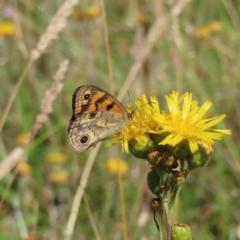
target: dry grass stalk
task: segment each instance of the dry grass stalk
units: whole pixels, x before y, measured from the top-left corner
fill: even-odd
[[[70,215],[68,221],[65,232],[65,235],[64,240],[71,240],[72,238],[73,233],[75,224],[80,206],[83,195],[87,184],[88,178],[90,174],[92,167],[94,163],[99,150],[101,145],[101,143],[99,143],[91,152],[89,156],[86,164],[83,171],[82,176],[79,183],[73,202]]]
[[[163,15],[161,16],[157,19],[155,21],[150,29],[145,41],[143,41],[141,46],[139,46],[138,58],[136,60],[133,64],[128,75],[117,96],[117,98],[121,101],[123,98],[126,92],[142,67],[144,63],[149,56],[153,48],[167,27],[169,27],[170,21],[179,16],[182,12],[184,8],[191,0],[180,0],[173,6],[170,13],[170,17],[165,16]]]
[[[101,9],[103,21],[104,39],[105,43],[107,59],[108,73],[109,80],[108,78],[109,84],[109,92],[112,94],[114,94],[114,89],[113,78],[112,69],[111,54],[109,42],[108,32],[108,28],[107,24],[105,8],[104,0],[100,0]]]
[[[183,9],[185,8],[188,3],[192,1],[193,0],[179,0],[173,7],[171,11],[171,17],[176,17],[180,15],[178,14],[181,14]]]
[[[86,208],[90,223],[92,227],[95,237],[96,240],[101,240],[101,238],[97,228],[97,224],[95,222],[92,211],[91,212],[90,206],[86,195],[84,192],[83,197]]]
[[[28,59],[29,55],[28,49],[27,48],[24,42],[23,34],[22,32],[21,25],[19,21],[19,15],[17,11],[15,11],[13,15],[14,24],[16,25],[16,37],[18,46],[20,51],[21,51],[23,58]]]
[[[61,91],[63,87],[63,85],[62,81],[64,78],[65,73],[67,70],[69,61],[65,60],[60,66],[54,77],[54,80],[50,89],[46,90],[45,95],[42,101],[40,109],[40,113],[36,116],[36,119],[31,131],[30,136],[30,140],[33,140],[36,135],[38,131],[48,119],[48,115],[53,111],[52,105],[57,96]]]
[[[33,63],[36,60],[44,53],[47,48],[52,42],[58,38],[58,34],[62,31],[66,24],[66,20],[68,16],[72,13],[74,7],[78,4],[78,0],[66,0],[52,19],[45,32],[41,37],[37,44],[36,48],[31,51],[29,60],[27,65],[23,71],[14,88],[12,91],[11,95],[3,112],[3,114],[2,118],[0,122],[0,132],[2,132],[2,129],[4,125],[9,112],[16,96],[21,85]],[[4,6],[3,5],[1,6],[0,4],[0,8]]]
[[[17,147],[13,149],[7,157],[5,157],[1,163],[0,168],[0,180],[2,180],[11,170],[14,167],[22,160],[23,154],[25,149],[20,147]]]
[[[60,8],[52,19],[46,30],[44,34],[41,35],[40,39],[37,44],[36,48],[32,50],[31,55],[31,59],[34,60],[38,59],[45,51],[50,44],[55,40],[57,39],[59,34],[64,28],[66,24],[66,20],[68,16],[72,13],[74,7],[78,4],[78,0],[66,0],[65,2]]]

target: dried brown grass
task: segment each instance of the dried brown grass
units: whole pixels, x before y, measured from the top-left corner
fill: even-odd
[[[55,15],[50,22],[45,32],[41,35],[40,39],[36,45],[36,47],[31,51],[30,56],[28,63],[23,71],[14,88],[8,101],[5,109],[4,110],[2,118],[0,122],[0,131],[1,133],[9,112],[16,96],[22,83],[26,76],[34,61],[38,59],[46,50],[48,46],[52,44],[54,40],[57,40],[60,33],[63,30],[66,25],[66,21],[69,16],[72,12],[74,7],[77,5],[78,1],[76,0],[66,0],[61,6]],[[20,45],[22,46],[24,43],[21,42]]]
[[[50,88],[51,89],[46,90],[40,109],[40,113],[37,115],[30,134],[30,140],[29,144],[33,141],[38,131],[49,118],[49,114],[53,111],[53,103],[57,96],[61,91],[63,87],[63,83],[62,82],[64,78],[65,74],[67,70],[69,61],[65,60],[59,67],[54,77],[54,80]],[[25,148],[20,147],[16,147],[9,155],[4,158],[0,165],[0,180],[10,173],[10,171],[22,161],[27,161],[25,154],[27,150],[29,145]],[[14,172],[11,176],[11,178],[2,196],[0,203],[0,209],[10,188],[16,176],[18,169],[16,168]]]
[[[38,131],[49,118],[49,114],[53,111],[53,103],[57,96],[61,91],[63,87],[63,83],[62,82],[63,80],[68,67],[69,61],[65,60],[59,67],[54,77],[54,80],[50,89],[46,90],[40,107],[40,113],[37,115],[30,134],[30,141],[32,141],[35,137]]]

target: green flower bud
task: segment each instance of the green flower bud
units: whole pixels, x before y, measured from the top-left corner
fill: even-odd
[[[160,190],[161,191],[159,186],[160,182],[160,178],[158,174],[154,168],[152,167],[149,171],[147,176],[147,180],[148,186],[152,193],[156,195],[157,196],[161,195],[160,194]]]
[[[160,218],[161,218],[160,216],[162,215],[161,200],[159,198],[156,198],[152,199],[153,214],[155,223],[158,230],[159,231],[160,231],[159,226],[159,222],[161,221]]]
[[[189,143],[186,141],[182,141],[175,146],[166,145],[168,146],[168,150],[173,154],[176,159],[181,159],[181,160],[186,158],[186,157],[190,152]]]
[[[213,152],[213,147],[211,143],[202,142],[198,142],[198,146],[199,148],[196,152],[192,153],[189,154],[186,159],[187,159],[188,167],[189,170],[193,170],[195,168],[201,167],[207,164],[210,160],[212,156]]]
[[[158,198],[153,198],[151,203],[153,208],[159,208],[160,204],[160,199]]]
[[[192,240],[192,235],[190,227],[188,225],[181,223],[180,224],[176,224],[171,227],[172,240]]]
[[[137,139],[139,140],[133,139],[133,140],[129,142],[129,149],[132,154],[138,158],[144,159],[148,158],[147,157],[148,152],[154,148],[154,143],[151,138],[150,138],[148,134],[144,134]]]
[[[151,133],[150,136],[153,141],[155,145],[155,149],[162,153],[168,151],[168,145],[159,145],[159,143],[163,141],[167,135],[165,134],[155,134]]]
[[[180,172],[176,170],[173,170],[168,176],[168,185],[170,189],[174,189],[176,188],[180,185],[185,181],[185,179],[184,175]]]
[[[147,159],[151,165],[155,166],[156,167],[168,167],[172,166],[173,162],[174,162],[174,158],[170,152],[164,152],[162,153],[157,150],[153,149],[148,154]]]

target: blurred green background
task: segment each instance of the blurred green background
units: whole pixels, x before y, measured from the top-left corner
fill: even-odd
[[[173,7],[179,1],[106,0],[105,4],[112,64],[114,88],[116,96],[133,65],[138,58],[149,30],[157,17],[165,17],[169,20],[154,48],[133,82],[123,100],[123,105],[130,101],[134,103],[135,95],[157,95],[162,110],[167,108],[164,96],[176,90],[182,94],[190,91],[201,106],[207,99],[213,103],[209,117],[226,114],[226,119],[217,128],[232,129],[232,134],[215,143],[215,151],[212,161],[206,166],[191,173],[182,188],[175,211],[174,222],[188,224],[193,230],[193,239],[240,239],[240,167],[239,162],[240,106],[240,2],[236,0],[190,1],[175,20],[170,20],[168,16]],[[53,77],[60,63],[65,59],[70,59],[69,68],[63,81],[64,86],[54,103],[49,119],[39,131],[36,137],[34,146],[28,151],[25,158],[29,165],[23,166],[22,172],[17,175],[9,189],[6,199],[0,211],[0,239],[25,239],[26,231],[29,235],[28,239],[63,239],[64,234],[73,200],[81,174],[90,151],[77,154],[70,147],[67,139],[66,128],[72,113],[71,106],[71,97],[77,87],[86,84],[92,84],[109,91],[108,68],[102,18],[99,1],[80,1],[73,14],[68,18],[67,25],[58,38],[37,61],[33,63],[20,88],[7,118],[1,135],[0,154],[2,160],[18,145],[25,146],[30,132],[40,108],[45,91],[51,87]],[[0,2],[1,17],[0,26],[0,99],[1,117],[14,87],[27,64],[30,51],[34,47],[63,1],[51,1],[11,0]],[[85,192],[100,235],[102,239],[123,239],[117,176],[111,174],[105,167],[107,161],[116,156],[116,147],[106,147],[103,143],[94,165]],[[146,187],[146,175],[149,168],[148,163],[134,158],[131,154],[121,153],[121,158],[127,161],[129,170],[123,178],[123,186],[127,219],[128,239],[158,239],[158,233],[154,222],[150,204],[153,197]],[[73,239],[95,239],[84,201],[80,208],[75,227]],[[10,172],[1,181],[0,186],[1,196],[7,188],[12,176]]]

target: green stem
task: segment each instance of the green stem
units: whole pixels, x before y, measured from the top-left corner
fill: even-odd
[[[176,199],[177,196],[181,188],[182,184],[179,184],[174,190],[171,196],[170,203],[168,203],[167,198],[164,202],[163,205],[166,216],[167,232],[167,240],[171,240],[171,231],[172,221],[173,211]]]
[[[169,206],[168,217],[172,219],[173,211],[175,203],[177,196],[181,189],[182,184],[180,184],[174,191],[171,197],[171,200]]]
[[[166,175],[167,177],[168,173],[169,172],[159,171],[159,169],[156,169],[157,173],[158,171],[159,179],[159,186],[163,188],[162,189],[159,193],[159,198],[161,202],[161,203],[159,206],[159,211],[158,213],[160,217],[159,226],[159,239],[162,240],[163,240],[163,221],[162,221],[164,214],[166,218],[167,219],[166,224],[167,222],[167,236],[169,236],[168,231],[169,233],[168,218],[167,220],[168,212],[168,199],[167,194],[168,190],[166,187],[165,181],[164,180]],[[170,232],[170,238],[171,236],[171,230]],[[168,240],[171,240],[171,238],[169,239],[168,237]]]
[[[162,201],[158,198],[152,200],[152,205],[154,209],[154,220],[157,228],[159,232],[159,239],[162,240],[163,240],[163,228],[162,223],[163,225],[162,218],[163,214],[162,213]]]
[[[158,217],[157,220],[158,218],[159,230],[159,240],[163,240],[163,228],[162,223],[163,225],[162,216],[161,211],[162,213],[161,205],[159,205],[159,208],[157,213]]]
[[[163,208],[166,219],[166,228],[167,236],[167,240],[171,240],[171,227],[172,217],[169,213],[169,204],[168,199],[166,196],[165,199],[163,201]]]

